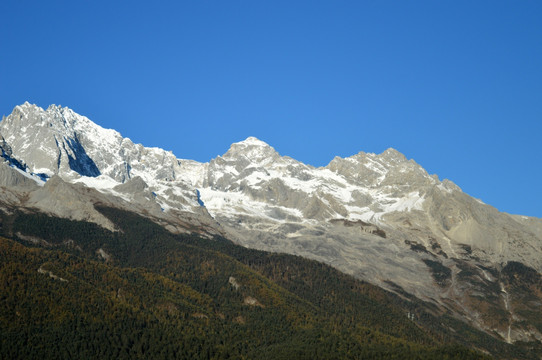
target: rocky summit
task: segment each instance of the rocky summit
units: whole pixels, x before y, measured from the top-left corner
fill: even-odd
[[[327,263],[342,271],[406,297],[413,295],[456,317],[509,343],[520,341],[542,341],[542,294],[538,285],[542,268],[542,219],[506,214],[466,194],[452,182],[427,173],[420,165],[393,149],[376,154],[362,152],[347,158],[336,157],[325,167],[316,168],[280,154],[269,145],[253,137],[231,145],[230,149],[223,155],[204,163],[178,158],[171,152],[134,143],[114,130],[106,130],[68,108],[52,105],[45,110],[25,102],[0,122],[0,146],[4,161],[0,168],[0,199],[3,212],[16,208],[33,209],[62,217],[93,222],[113,231],[115,226],[94,208],[96,204],[103,204],[138,213],[163,226],[173,233],[196,233],[209,237],[220,235],[249,248],[293,254]]]

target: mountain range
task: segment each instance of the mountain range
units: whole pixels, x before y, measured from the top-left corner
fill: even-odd
[[[417,163],[391,148],[379,154],[361,152],[346,158],[335,157],[326,167],[314,167],[280,154],[268,144],[253,137],[234,144],[223,154],[205,163],[178,158],[171,152],[134,143],[114,130],[105,129],[68,108],[52,105],[45,109],[26,103],[15,107],[12,113],[0,122],[0,145],[4,162],[0,166],[0,210],[7,215],[17,211],[42,213],[50,216],[95,224],[107,231],[119,231],[118,225],[99,208],[109,207],[143,216],[173,234],[198,236],[206,239],[225,238],[246,248],[295,255],[327,264],[355,278],[377,286],[407,301],[419,300],[435,315],[446,314],[504,343],[537,347],[542,341],[542,219],[504,213],[466,194],[454,183],[429,174]]]

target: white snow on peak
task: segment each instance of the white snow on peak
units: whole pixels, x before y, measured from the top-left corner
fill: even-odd
[[[241,154],[247,157],[253,156],[257,156],[260,154],[274,154],[277,152],[271,146],[264,142],[254,137],[249,137],[244,140],[239,142],[233,143],[228,151],[224,156],[228,155],[233,157]]]
[[[240,145],[250,146],[254,146],[269,147],[270,145],[263,141],[262,141],[255,137],[251,136],[250,136],[245,139],[245,140],[235,143],[235,144]]]
[[[245,162],[245,165],[254,166],[264,166],[273,162],[280,158],[280,156],[275,150],[275,149],[266,143],[254,137],[249,137],[243,141],[232,144],[229,149],[221,158],[231,162],[237,162],[241,161]]]

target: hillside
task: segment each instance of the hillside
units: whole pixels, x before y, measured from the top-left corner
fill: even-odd
[[[398,298],[376,287],[340,273],[326,265],[289,255],[270,254],[240,247],[224,239],[209,240],[187,235],[174,235],[140,216],[111,208],[98,209],[116,225],[115,233],[92,224],[55,218],[35,213],[3,214],[2,231],[5,237],[0,240],[0,275],[2,290],[0,323],[2,335],[0,346],[2,358],[165,358],[330,359],[335,358],[476,359],[485,357],[461,345],[459,341],[438,332],[432,333],[421,324],[408,318]],[[512,347],[500,344],[501,350],[511,351]]]

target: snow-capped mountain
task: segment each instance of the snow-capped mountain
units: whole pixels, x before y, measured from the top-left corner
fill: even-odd
[[[94,186],[108,188],[112,183],[123,184],[133,178],[140,177],[145,181],[154,184],[176,181],[175,174],[179,167],[179,161],[172,153],[156,148],[147,148],[133,143],[130,139],[122,137],[117,131],[103,128],[95,124],[86,117],[76,114],[70,109],[52,105],[46,110],[26,103],[15,108],[12,114],[0,123],[0,132],[4,137],[6,143],[10,145],[13,153],[19,158],[26,159],[26,165],[32,173],[48,176],[59,175],[63,178],[89,182]],[[38,140],[40,146],[31,146]],[[198,203],[189,203],[190,206]]]
[[[170,152],[134,143],[113,130],[107,130],[69,109],[52,105],[46,110],[27,103],[18,106],[0,124],[1,145],[4,163],[0,168],[0,195],[5,209],[15,206],[40,209],[61,216],[93,221],[109,227],[106,220],[93,210],[93,203],[109,203],[146,215],[173,231],[197,231],[211,235],[220,234],[246,246],[266,250],[296,254],[328,263],[345,272],[400,293],[405,291],[433,303],[480,328],[499,333],[506,341],[542,339],[542,330],[530,325],[523,315],[514,311],[512,288],[502,275],[508,263],[516,262],[542,273],[542,220],[505,214],[465,194],[452,182],[427,173],[422,167],[393,149],[377,154],[361,153],[345,158],[336,157],[326,167],[316,168],[279,154],[269,145],[252,137],[232,145],[226,153],[206,163],[180,159]]]
[[[136,206],[150,215],[173,222],[187,218],[197,224],[202,220],[204,225],[213,227],[213,221],[204,208],[199,205],[197,190],[177,177],[180,168],[180,161],[170,152],[156,148],[147,148],[121,136],[117,131],[102,128],[83,116],[77,114],[70,109],[52,105],[46,110],[31,104],[27,103],[16,107],[11,114],[0,122],[0,134],[9,148],[12,159],[22,159],[27,177],[32,176],[42,180],[58,177],[68,183],[84,185],[97,190],[105,195],[110,195],[132,207]],[[47,204],[41,205],[41,198],[33,206],[48,208],[49,211],[62,216],[73,216],[73,209],[66,208],[66,204],[58,203],[54,208]],[[78,219],[85,220],[93,216],[83,213]],[[72,206],[77,209],[79,203]]]

